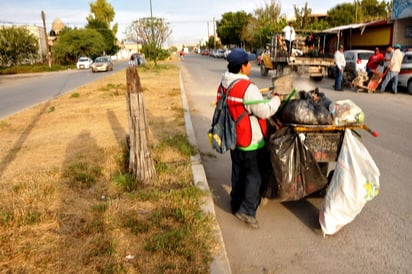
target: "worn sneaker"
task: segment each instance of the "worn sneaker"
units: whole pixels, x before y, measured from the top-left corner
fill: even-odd
[[[266,206],[268,204],[269,200],[269,199],[265,197],[261,197],[260,203],[259,206],[262,207]]]
[[[241,212],[237,211],[235,214],[236,217],[240,220],[248,225],[252,228],[257,229],[259,228],[259,224],[256,218],[251,216],[249,216]]]

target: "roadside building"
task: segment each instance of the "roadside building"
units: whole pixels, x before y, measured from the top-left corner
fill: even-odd
[[[393,11],[391,16],[386,19],[369,22],[339,26],[324,30],[324,32],[329,33],[329,50],[333,53],[336,49],[336,45],[341,44],[345,45],[345,49],[369,49],[373,50],[375,47],[379,47],[383,49],[391,45],[398,43],[402,45],[402,50],[412,49],[412,1],[397,0],[393,0]]]

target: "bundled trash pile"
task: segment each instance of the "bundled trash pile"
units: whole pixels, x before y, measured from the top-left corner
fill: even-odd
[[[277,116],[282,124],[325,125],[340,125],[361,124],[364,122],[365,116],[360,107],[350,100],[342,100],[334,102],[328,98],[317,88],[308,92],[304,91],[299,91],[297,98],[286,103]]]

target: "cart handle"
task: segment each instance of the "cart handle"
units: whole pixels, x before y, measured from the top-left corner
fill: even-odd
[[[371,130],[367,125],[363,124],[361,125],[352,125],[336,126],[332,125],[316,126],[296,125],[291,125],[296,132],[306,132],[327,131],[343,131],[346,129],[356,130],[357,129],[363,129],[369,132],[373,137],[377,137],[379,136],[378,132]]]

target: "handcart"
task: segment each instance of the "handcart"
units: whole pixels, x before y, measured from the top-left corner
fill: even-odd
[[[367,72],[361,72],[354,78],[352,82],[352,86],[356,89],[356,92],[359,92],[363,90],[367,90],[368,93],[375,93],[379,85],[382,81],[386,75],[388,71],[388,67],[382,73],[378,72],[374,72],[370,80],[368,81]],[[365,85],[366,80],[367,81],[369,82]]]
[[[316,160],[323,174],[327,177],[329,164],[331,162],[336,162],[340,152],[345,130],[349,129],[355,132],[359,136],[361,135],[355,130],[359,130],[363,129],[367,131],[375,137],[377,137],[378,133],[372,130],[365,124],[344,125],[340,126],[330,125],[311,125],[289,124],[288,125],[284,125],[292,128],[295,133],[304,135],[303,140],[304,143],[312,153]]]
[[[356,135],[360,136],[357,130],[364,129],[377,138],[378,133],[373,131],[365,124],[355,124],[338,126],[334,125],[313,125],[291,124],[283,124],[271,135],[270,142],[271,162],[274,174],[273,181],[270,181],[263,194],[268,198],[277,198],[283,201],[289,201],[298,200],[316,193],[322,193],[327,187],[332,177],[334,168],[329,166],[330,163],[337,162],[341,149],[346,130],[349,129],[355,132]]]

